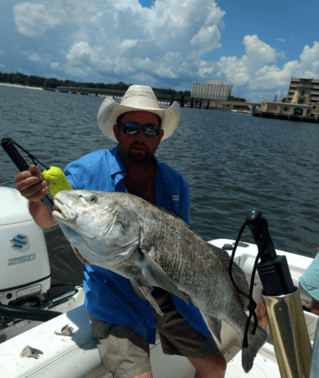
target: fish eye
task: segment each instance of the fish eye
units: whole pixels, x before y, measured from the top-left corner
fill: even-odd
[[[90,196],[89,198],[89,202],[92,203],[98,202],[97,201],[97,197],[95,196]]]

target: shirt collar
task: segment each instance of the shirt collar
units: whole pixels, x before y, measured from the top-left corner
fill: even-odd
[[[108,168],[111,176],[113,177],[117,175],[118,173],[125,174],[126,172],[125,168],[122,162],[118,153],[118,146],[117,146],[110,151],[111,152],[112,158],[108,160]]]

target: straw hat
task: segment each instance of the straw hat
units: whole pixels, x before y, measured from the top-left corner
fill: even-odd
[[[106,97],[100,107],[97,118],[100,129],[108,138],[114,141],[117,141],[113,131],[113,127],[116,123],[119,116],[124,113],[132,111],[146,111],[157,114],[161,119],[161,129],[165,130],[162,140],[169,138],[174,132],[179,122],[180,116],[180,108],[178,103],[175,101],[169,109],[161,109],[158,103],[158,101],[151,87],[147,86],[131,85],[125,93],[119,104],[113,101],[112,97]]]

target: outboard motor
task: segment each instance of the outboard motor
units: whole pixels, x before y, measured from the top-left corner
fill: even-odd
[[[51,279],[51,274],[48,254],[43,231],[35,222],[29,211],[28,202],[16,189],[5,187],[0,187],[0,201],[1,205],[0,210],[0,303],[3,305],[13,304],[18,301],[22,303],[25,298],[37,296],[45,293],[50,289]]]

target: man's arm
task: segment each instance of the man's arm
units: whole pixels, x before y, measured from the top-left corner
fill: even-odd
[[[41,203],[41,198],[44,197],[48,190],[46,183],[42,174],[37,167],[34,165],[27,171],[20,172],[15,178],[16,189],[20,192],[22,196],[29,200],[29,209],[32,216],[38,225],[42,228],[47,228],[55,226],[55,222],[53,221],[51,212]]]
[[[29,209],[32,216],[39,227],[44,228],[48,228],[53,227],[56,225],[52,218],[52,215],[48,208],[41,202],[29,202]]]
[[[312,299],[312,305],[311,312],[319,316],[319,301],[318,301],[314,299]]]

